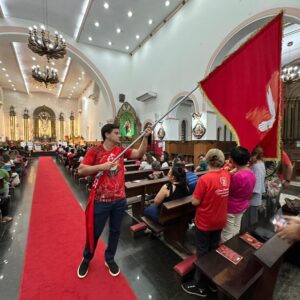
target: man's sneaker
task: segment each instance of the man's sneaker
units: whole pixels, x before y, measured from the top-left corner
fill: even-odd
[[[108,267],[110,275],[113,276],[118,276],[120,272],[120,270],[118,266],[115,262],[116,261],[111,261],[113,262],[105,262],[105,266]]]
[[[77,275],[79,278],[83,278],[87,276],[89,264],[89,261],[85,261],[83,258],[79,266],[77,271]]]
[[[207,297],[207,293],[206,289],[203,289],[196,286],[194,282],[186,282],[181,285],[182,288],[186,293],[202,297]]]

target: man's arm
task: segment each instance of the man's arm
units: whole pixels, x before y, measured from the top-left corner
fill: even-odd
[[[89,166],[91,165],[86,165],[81,163],[79,166],[78,171],[78,175],[81,176],[86,176],[93,175],[101,171],[109,170],[114,164],[110,162],[108,162],[101,164],[97,165]]]
[[[130,156],[131,159],[135,159],[140,158],[146,153],[147,147],[148,138],[151,133],[152,133],[152,129],[150,128],[148,128],[145,130],[146,132],[138,149],[133,149]]]

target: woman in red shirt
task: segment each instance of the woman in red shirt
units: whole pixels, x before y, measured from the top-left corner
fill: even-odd
[[[217,248],[219,244],[222,230],[226,223],[227,209],[227,203],[229,191],[230,179],[230,174],[227,170],[221,169],[224,163],[225,159],[223,152],[218,149],[210,149],[206,155],[206,160],[208,164],[209,171],[204,175],[200,177],[193,195],[192,203],[196,208],[195,222],[196,228],[196,240],[197,256],[198,258]],[[209,282],[208,278],[197,269],[193,281],[182,284],[182,287],[185,292],[199,296],[207,297],[207,287],[212,291],[217,291],[212,282]]]

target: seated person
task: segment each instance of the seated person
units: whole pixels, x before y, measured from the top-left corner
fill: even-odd
[[[142,161],[140,165],[139,170],[151,170],[152,168],[151,163],[152,165],[153,160],[152,155],[148,153],[144,154],[144,155],[142,159]]]
[[[158,222],[159,218],[161,203],[166,202],[187,196],[189,192],[186,182],[186,177],[184,168],[174,166],[169,171],[168,175],[170,182],[164,185],[157,194],[154,199],[154,203],[147,207],[144,211],[144,215],[156,222]]]
[[[0,197],[7,197],[9,194],[9,182],[10,178],[9,174],[6,170],[2,169],[0,169]]]
[[[10,204],[10,197],[8,197],[0,196],[0,209],[2,216],[2,223],[7,223],[13,220],[13,218],[9,216],[8,217],[8,212]]]
[[[204,171],[206,171],[208,167],[208,165],[206,161],[205,156],[204,154],[200,154],[199,157],[199,161],[200,159],[199,165],[196,167],[195,172]]]
[[[169,167],[169,154],[165,151],[163,151],[163,153],[160,158],[160,161],[162,165],[162,166],[160,167],[165,168]]]
[[[161,167],[160,162],[156,161],[153,161],[151,165],[152,167],[153,173],[148,175],[148,179],[157,179],[162,178],[164,177],[164,173],[161,171]]]
[[[184,169],[186,173],[186,181],[189,191],[189,195],[193,193],[197,184],[199,178],[198,177],[195,173],[190,171],[186,168],[184,163],[180,162],[178,162],[173,165],[179,167],[180,167]]]

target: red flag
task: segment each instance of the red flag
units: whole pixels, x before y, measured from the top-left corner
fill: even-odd
[[[281,104],[281,81],[280,76],[281,62],[282,18],[282,12],[251,38],[203,80],[199,82],[210,103],[223,118],[225,122],[235,134],[237,139],[238,144],[252,151],[255,146],[259,145],[264,148],[265,157],[274,159],[279,158],[280,146]]]

